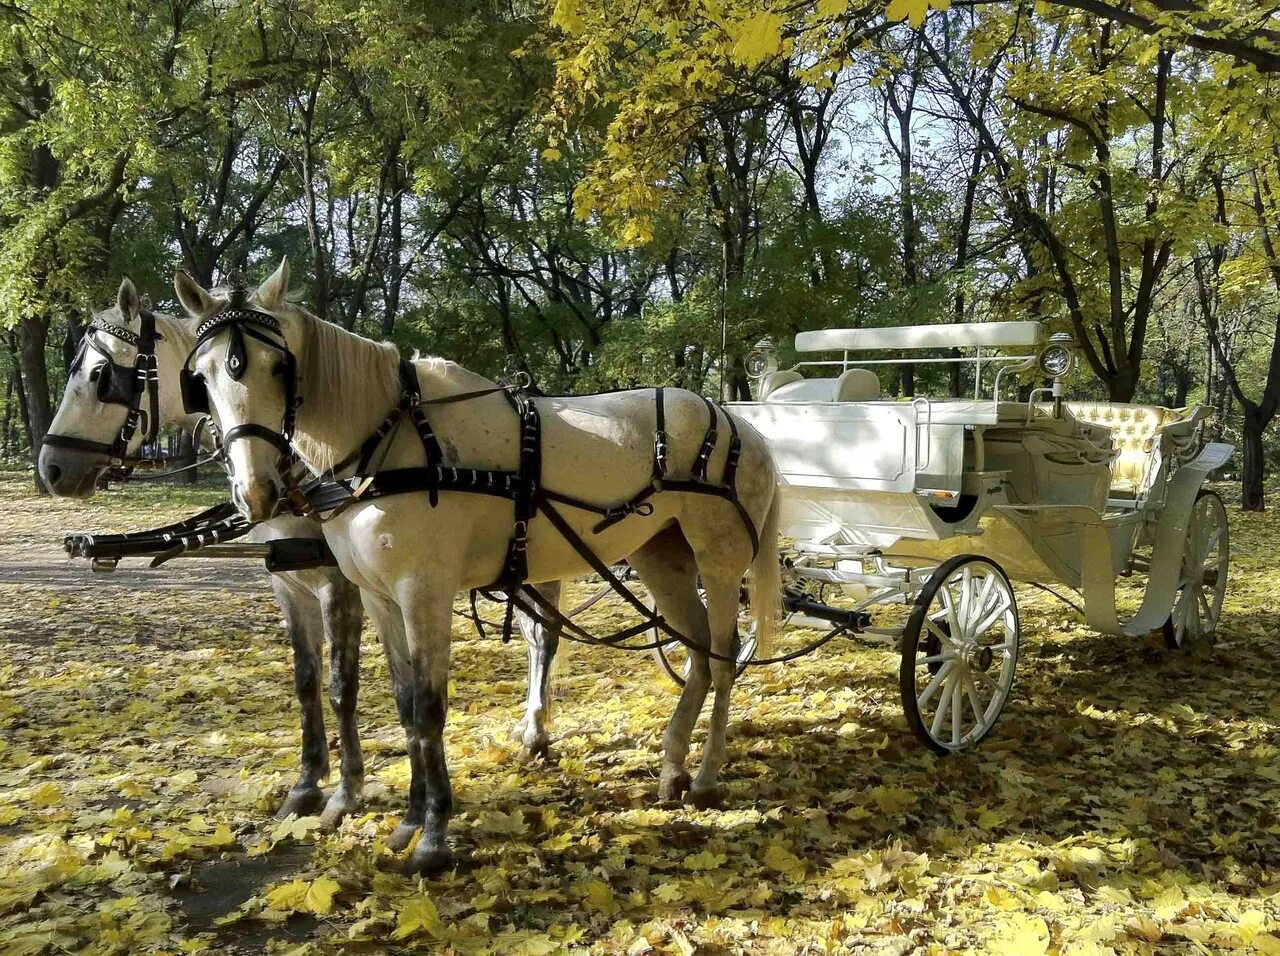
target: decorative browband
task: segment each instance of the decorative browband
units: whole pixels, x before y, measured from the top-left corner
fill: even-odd
[[[197,343],[201,341],[210,333],[224,325],[240,323],[250,323],[267,329],[283,338],[283,332],[279,322],[275,317],[267,313],[248,309],[231,309],[206,318],[197,328],[195,339]]]
[[[101,331],[122,340],[136,348],[139,344],[139,336],[129,329],[95,318],[90,323],[87,329]]]

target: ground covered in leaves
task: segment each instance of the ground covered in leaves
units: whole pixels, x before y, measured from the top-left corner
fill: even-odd
[[[725,809],[702,812],[656,804],[659,738],[674,701],[671,684],[648,657],[573,647],[559,664],[552,761],[522,768],[507,733],[523,702],[524,647],[478,638],[459,620],[447,743],[458,811],[452,830],[461,865],[440,880],[403,879],[382,843],[405,803],[408,769],[383,659],[373,634],[365,634],[360,720],[368,765],[367,810],[327,835],[314,819],[272,819],[299,760],[290,655],[263,575],[221,590],[164,588],[182,569],[155,572],[155,587],[113,585],[109,576],[0,584],[0,953],[282,952],[711,953],[766,952],[1280,952],[1280,572],[1280,517],[1242,516],[1231,507],[1235,562],[1218,643],[1179,655],[1152,641],[1101,638],[1043,595],[1021,593],[1025,645],[1014,699],[992,737],[975,752],[937,760],[908,735],[897,698],[895,657],[850,643],[830,645],[811,659],[746,675],[736,688]],[[23,481],[0,482],[0,564],[51,560],[65,531],[143,526],[196,510],[217,492],[135,488],[80,503],[31,499]]]

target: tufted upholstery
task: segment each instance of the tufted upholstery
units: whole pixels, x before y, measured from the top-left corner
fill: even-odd
[[[1066,406],[1071,415],[1083,422],[1102,426],[1110,430],[1111,442],[1117,453],[1112,462],[1112,497],[1145,497],[1155,479],[1164,460],[1178,447],[1195,440],[1195,424],[1204,416],[1201,408],[1171,409],[1155,406],[1102,402],[1067,402]]]
[[[875,373],[867,369],[854,368],[847,370],[837,378],[819,378],[805,379],[800,373],[790,370],[775,371],[765,376],[759,390],[760,400],[778,403],[794,403],[852,401],[876,401],[880,399],[880,383]]]

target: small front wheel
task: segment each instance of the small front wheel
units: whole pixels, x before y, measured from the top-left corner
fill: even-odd
[[[989,559],[971,555],[953,557],[935,569],[917,595],[901,641],[900,690],[906,719],[913,733],[935,752],[945,755],[974,745],[991,732],[1012,690],[1019,648],[1020,626],[1014,591],[1004,571]]]

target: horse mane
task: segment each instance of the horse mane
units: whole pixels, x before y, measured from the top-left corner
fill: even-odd
[[[394,344],[374,342],[313,315],[294,305],[302,333],[298,355],[299,395],[302,399],[293,440],[296,450],[316,473],[328,471],[359,446],[375,428],[399,398],[398,351]]]

